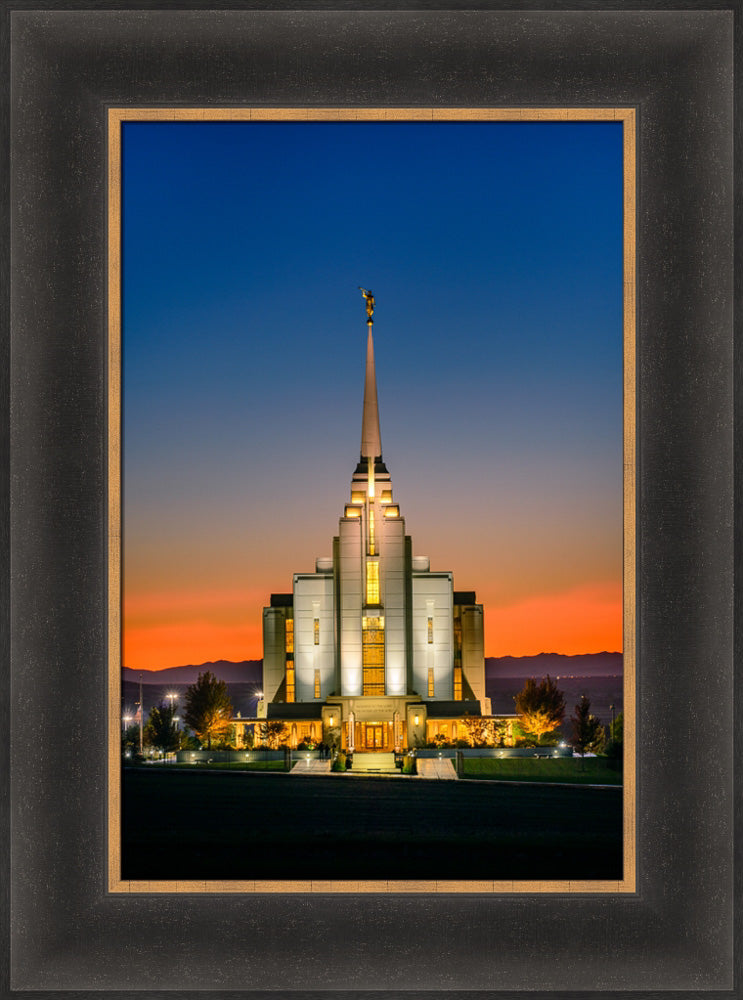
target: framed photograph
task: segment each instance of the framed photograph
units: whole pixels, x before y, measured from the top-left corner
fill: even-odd
[[[500,11],[67,10],[50,3],[46,10],[5,9],[10,170],[10,601],[6,606],[10,680],[9,988],[17,992],[208,990],[342,995],[370,991],[456,996],[485,991],[732,991],[733,979],[733,556],[732,399],[734,7],[682,11]],[[608,238],[619,251],[619,288],[601,285],[600,241],[584,240],[580,290],[552,287],[563,354],[539,336],[530,343],[536,358],[552,357],[552,376],[585,362],[570,398],[576,412],[595,399],[594,466],[614,447],[601,429],[607,410],[624,433],[619,569],[623,579],[625,783],[619,815],[620,868],[554,866],[528,872],[494,866],[484,880],[460,864],[444,872],[409,851],[409,871],[327,866],[308,873],[275,860],[302,846],[277,834],[261,874],[214,865],[214,840],[199,840],[199,807],[158,792],[127,800],[120,769],[127,736],[120,666],[122,554],[125,646],[134,676],[149,668],[141,649],[161,637],[155,668],[239,657],[177,644],[210,616],[184,611],[183,584],[196,578],[222,603],[246,554],[219,548],[248,489],[265,540],[281,536],[286,558],[248,585],[264,629],[250,640],[265,654],[259,689],[229,716],[231,746],[163,750],[212,756],[202,763],[151,764],[124,773],[235,787],[241,772],[219,773],[212,753],[279,753],[267,745],[281,725],[287,763],[329,773],[265,778],[286,788],[430,788],[426,780],[333,773],[336,757],[373,769],[384,756],[417,757],[420,772],[452,769],[451,788],[474,788],[487,821],[489,781],[467,782],[478,740],[487,772],[524,739],[489,692],[484,656],[509,655],[496,647],[457,644],[457,620],[499,603],[461,578],[456,553],[415,551],[415,534],[435,538],[435,494],[417,510],[402,497],[431,458],[442,503],[447,495],[441,411],[465,404],[431,377],[438,359],[456,376],[468,331],[450,332],[456,310],[493,325],[511,290],[512,329],[532,314],[515,267],[510,285],[481,271],[492,250],[491,196],[479,205],[485,233],[462,274],[465,192],[473,142],[508,128],[520,135],[595,128],[614,136],[613,154],[601,165],[586,146],[581,180],[565,163],[533,174],[545,243],[553,242],[571,189],[589,199],[616,175],[619,224]],[[401,261],[383,277],[349,272],[374,256],[332,253],[334,201],[355,171],[330,169],[329,148],[339,161],[368,157],[349,215],[370,244],[395,212],[371,197],[384,170],[404,222],[411,204],[431,228],[420,253],[417,304]],[[292,459],[279,478],[275,511],[255,501],[267,476],[243,476],[240,421],[266,416],[264,446]],[[528,179],[502,134],[490,140],[494,184],[511,162],[512,197],[498,200],[504,223],[503,253],[535,220],[524,208]],[[350,574],[341,543],[356,530],[363,548],[357,690],[351,643],[343,646]],[[587,330],[599,317],[619,314],[620,384],[608,389]],[[288,248],[302,189],[308,199],[326,185],[326,230],[315,205],[306,217],[318,233],[314,262],[305,236]],[[286,347],[311,339],[302,372],[267,332],[235,350],[241,322],[269,332],[279,316]],[[393,305],[425,327],[413,344],[383,341]],[[406,449],[405,469],[385,465],[406,409],[421,433]],[[565,516],[565,546],[589,563],[604,543],[587,516],[580,550]],[[245,829],[259,828],[260,776],[249,774],[254,802],[236,802]],[[241,271],[247,263],[266,311],[246,318]],[[499,511],[497,494],[462,460],[471,442],[451,441],[461,469]],[[329,475],[315,471],[334,426],[361,456],[331,448]],[[206,441],[218,423],[220,443],[189,466],[187,441]],[[390,540],[400,528],[401,595],[395,606]],[[438,281],[429,272],[442,229],[459,251],[441,257]],[[200,542],[189,515],[194,508],[221,522]],[[354,304],[336,303],[328,290],[328,268],[342,258],[336,280]],[[237,202],[241,157],[253,189],[249,212]],[[256,411],[238,404],[242,365],[249,372]],[[532,418],[558,439],[569,415],[553,406],[553,420]],[[532,413],[549,404],[545,375],[533,380]],[[266,672],[266,642],[281,621],[275,668]],[[551,758],[531,760],[538,767],[561,765],[560,748],[536,736]],[[480,333],[471,342],[478,379],[488,355]],[[283,398],[255,373],[274,370],[286,380]],[[159,878],[169,843],[187,859]],[[462,193],[447,216],[441,176]],[[218,615],[223,636],[238,636],[235,615]],[[150,704],[137,690],[141,745]],[[515,617],[497,612],[517,654]],[[393,349],[401,381],[387,390],[388,363]],[[401,623],[399,692],[394,634],[399,611]],[[179,572],[171,540],[186,538]],[[509,408],[502,382],[496,407],[503,420]],[[415,379],[432,388],[430,415]],[[307,516],[296,532],[295,491]],[[323,657],[334,626],[339,652]],[[579,478],[555,449],[564,478]],[[281,493],[291,511],[282,534]]]
[[[110,854],[112,891],[242,891],[345,892],[634,892],[635,244],[635,114],[633,109],[111,109],[109,113],[110,517]],[[354,453],[348,437],[356,371],[360,442],[335,539],[322,542],[320,505],[342,473],[333,453]],[[267,597],[311,543],[332,553]],[[352,267],[380,273],[375,292],[350,284]],[[408,533],[416,506],[425,512],[426,550]],[[393,476],[396,435],[409,472]],[[475,579],[439,568],[461,559]],[[352,304],[365,337],[354,350]],[[344,310],[333,304],[346,284],[350,293]]]

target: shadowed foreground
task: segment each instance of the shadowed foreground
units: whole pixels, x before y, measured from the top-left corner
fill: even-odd
[[[620,879],[622,875],[622,790],[504,785],[489,783],[323,778],[299,780],[283,774],[170,771],[126,768],[123,777],[122,875],[124,879],[349,879],[372,878],[438,879]]]

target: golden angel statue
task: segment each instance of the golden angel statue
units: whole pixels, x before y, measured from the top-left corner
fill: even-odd
[[[367,322],[370,324],[374,321],[372,319],[375,303],[374,297],[371,290],[367,290],[359,286],[359,288],[362,292],[362,294],[366,301]]]

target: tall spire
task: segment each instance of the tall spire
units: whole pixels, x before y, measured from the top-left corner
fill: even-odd
[[[367,304],[367,315],[368,335],[362,423],[361,448],[361,457],[374,460],[382,455],[377,395],[372,328],[374,323],[372,317],[374,306],[374,298],[372,292],[361,289]]]

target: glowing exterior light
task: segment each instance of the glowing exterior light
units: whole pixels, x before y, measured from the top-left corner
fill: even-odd
[[[400,514],[398,505],[391,505],[386,507],[385,506],[384,515],[385,518],[399,518]]]
[[[334,723],[334,718],[335,717],[331,716],[329,718],[329,723],[330,727],[333,727]]]
[[[360,518],[361,514],[361,508],[357,506],[350,505],[346,505],[345,510],[345,517],[350,518]]]
[[[414,718],[414,723],[416,726],[419,725],[419,717],[417,714]]]

